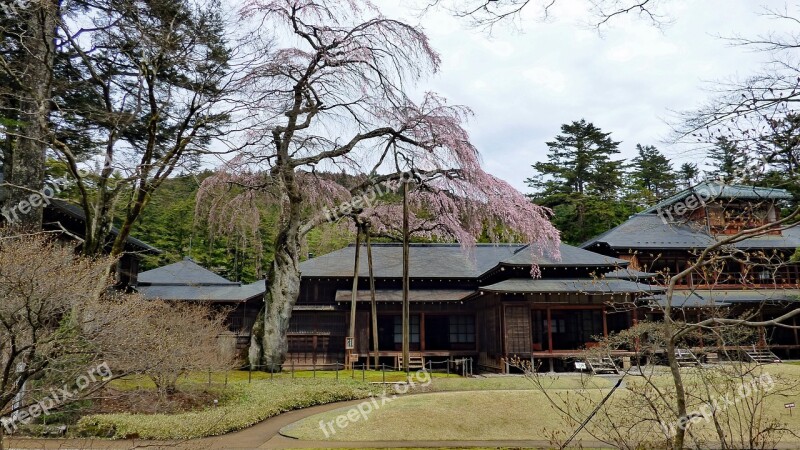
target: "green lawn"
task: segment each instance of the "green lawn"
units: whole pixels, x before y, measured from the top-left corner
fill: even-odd
[[[455,392],[439,392],[401,397],[369,413],[366,420],[348,421],[345,429],[334,425],[335,434],[328,428],[328,439],[335,441],[369,441],[380,435],[380,440],[545,440],[549,438],[546,430],[561,429],[562,425],[560,417],[549,405],[541,392],[526,390],[495,390],[491,391]],[[320,426],[320,422],[336,421],[338,416],[349,413],[350,408],[342,408],[325,413],[315,415],[284,428],[281,433],[295,438],[307,440],[325,440],[326,436]],[[599,400],[605,392],[599,390],[587,394],[591,398]]]
[[[532,381],[521,376],[487,376],[489,377],[467,378],[460,377],[448,378],[435,378],[429,387],[423,391],[431,392],[454,391],[493,390],[529,390],[537,388]],[[613,384],[609,378],[568,374],[566,375],[542,375],[540,379],[543,387],[547,389],[591,389],[610,388]]]
[[[554,431],[562,438],[577,427],[577,423],[569,423],[540,390],[534,390],[530,380],[519,377],[489,377],[473,379],[435,379],[426,393],[398,398],[372,410],[356,419],[339,420],[346,426],[334,425],[338,418],[349,413],[352,408],[342,408],[310,417],[284,428],[282,433],[303,440],[369,441],[378,436],[383,440],[550,440]],[[570,376],[544,376],[542,384],[559,402],[572,410],[581,420],[608,391],[612,381],[608,378]],[[622,435],[632,435],[655,442],[662,438],[659,427],[652,422],[636,422],[645,406],[639,406],[631,392],[624,389],[614,394],[608,404],[609,408],[596,416],[592,423],[606,423],[619,428]],[[782,405],[788,402],[800,402],[799,392],[795,388],[790,395],[767,396],[764,420],[775,420],[791,431],[800,429],[800,414],[789,415]],[[760,367],[758,373],[769,373],[781,386],[789,386],[800,381],[800,368],[796,365],[779,364]],[[701,421],[692,425],[692,432],[701,439],[715,438],[713,423]],[[669,390],[672,386],[672,378],[666,373],[660,373],[652,379],[658,389]],[[698,376],[697,369],[685,368],[683,373],[688,387]],[[698,392],[690,393],[690,412],[704,404],[697,396]],[[627,385],[634,386],[644,382],[643,378],[632,376],[626,379]],[[727,406],[732,415],[743,406]],[[578,437],[594,440],[585,430]],[[332,424],[326,427],[327,437],[319,422]],[[788,434],[785,439],[795,441]]]

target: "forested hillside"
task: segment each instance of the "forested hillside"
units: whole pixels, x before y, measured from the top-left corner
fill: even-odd
[[[262,222],[260,227],[261,255],[244,237],[234,238],[212,234],[205,217],[195,212],[197,191],[203,179],[210,176],[210,172],[203,172],[198,175],[183,175],[167,180],[151,199],[141,219],[134,229],[133,235],[163,251],[158,257],[146,257],[144,270],[175,262],[188,256],[200,264],[231,280],[249,282],[263,278],[272,256],[272,243],[278,212],[275,208],[262,207]],[[351,239],[350,232],[343,226],[326,225],[312,231],[308,238],[306,254],[322,254],[346,246]]]

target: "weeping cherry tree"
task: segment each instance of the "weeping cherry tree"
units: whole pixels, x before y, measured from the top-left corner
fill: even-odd
[[[532,243],[532,258],[545,253],[557,256],[559,235],[549,221],[550,210],[531,204],[523,194],[482,170],[479,156],[463,126],[470,112],[467,108],[451,105],[436,93],[424,93],[415,103],[410,91],[426,77],[438,71],[440,59],[421,29],[383,16],[372,3],[349,0],[251,0],[241,11],[243,21],[258,25],[247,43],[263,62],[243,78],[252,123],[242,150],[202,184],[198,197],[198,213],[207,215],[217,231],[242,233],[242,223],[257,234],[261,204],[277,205],[280,213],[274,244],[274,259],[268,269],[264,311],[254,329],[249,362],[272,371],[280,370],[288,348],[286,334],[293,307],[299,295],[301,247],[305,236],[316,227],[338,218],[326,212],[348,204],[348,213],[369,217],[379,233],[400,223],[400,207],[385,203],[364,201],[364,194],[375,184],[410,182],[411,225],[418,237],[461,242],[467,255],[477,236],[487,232],[493,239],[516,240]],[[349,185],[321,172],[335,170],[354,174]]]

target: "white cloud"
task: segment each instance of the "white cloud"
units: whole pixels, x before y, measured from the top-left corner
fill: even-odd
[[[530,165],[546,156],[546,142],[558,134],[561,124],[582,118],[593,122],[620,141],[623,156],[632,157],[636,143],[659,145],[680,163],[687,149],[671,148],[659,144],[671,130],[664,120],[672,111],[696,108],[707,96],[707,81],[727,78],[734,73],[745,75],[755,71],[766,56],[730,46],[716,35],[729,36],[742,29],[750,37],[782,25],[757,15],[760,10],[756,2],[731,2],[727,0],[709,0],[702,2],[671,0],[669,12],[676,22],[661,31],[634,17],[622,17],[600,34],[584,26],[589,17],[583,0],[559,0],[549,23],[538,22],[536,14],[529,13],[522,32],[497,28],[492,38],[441,11],[418,19],[402,2],[382,0],[379,4],[389,16],[403,15],[413,23],[419,21],[429,34],[433,45],[443,56],[442,72],[421,88],[437,90],[448,96],[451,102],[468,105],[475,113],[469,129],[489,171],[522,190],[527,190],[523,180],[533,174]]]

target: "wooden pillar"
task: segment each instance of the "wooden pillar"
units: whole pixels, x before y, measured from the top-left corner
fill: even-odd
[[[403,180],[403,232],[402,259],[403,263],[402,268],[402,368],[408,373],[410,341],[410,313],[409,296],[410,286],[409,267],[410,263],[409,234],[408,201],[408,180]]]
[[[477,353],[479,351],[481,342],[480,337],[482,331],[483,323],[479,323],[478,319],[476,315],[473,315],[473,319],[475,326],[475,345],[474,349]],[[481,329],[478,329],[480,325]]]
[[[423,352],[425,351],[425,315],[422,311],[420,314],[420,319],[419,323],[420,329],[420,351]]]
[[[607,337],[608,335],[607,316],[607,312],[605,307],[606,306],[602,307],[602,313],[603,333],[604,337]]]
[[[548,344],[548,348],[549,352],[553,353],[553,346],[552,327],[552,323],[551,308],[547,307],[547,324]],[[551,368],[552,366],[552,359],[551,361]]]
[[[357,229],[355,252],[354,267],[354,274],[352,286],[350,319],[348,337],[351,337],[355,342],[357,301],[359,274],[359,260],[361,228],[357,223],[356,226],[356,231]],[[353,350],[347,350],[347,359],[346,364],[348,368],[352,366],[353,360],[352,353],[357,351],[357,345],[355,345]]]
[[[376,297],[375,280],[373,266],[372,252],[369,227],[365,227],[365,234],[367,251],[368,267],[368,271],[370,286],[371,312],[371,324],[373,345],[374,361],[374,366],[377,370],[379,363],[379,344]]]

